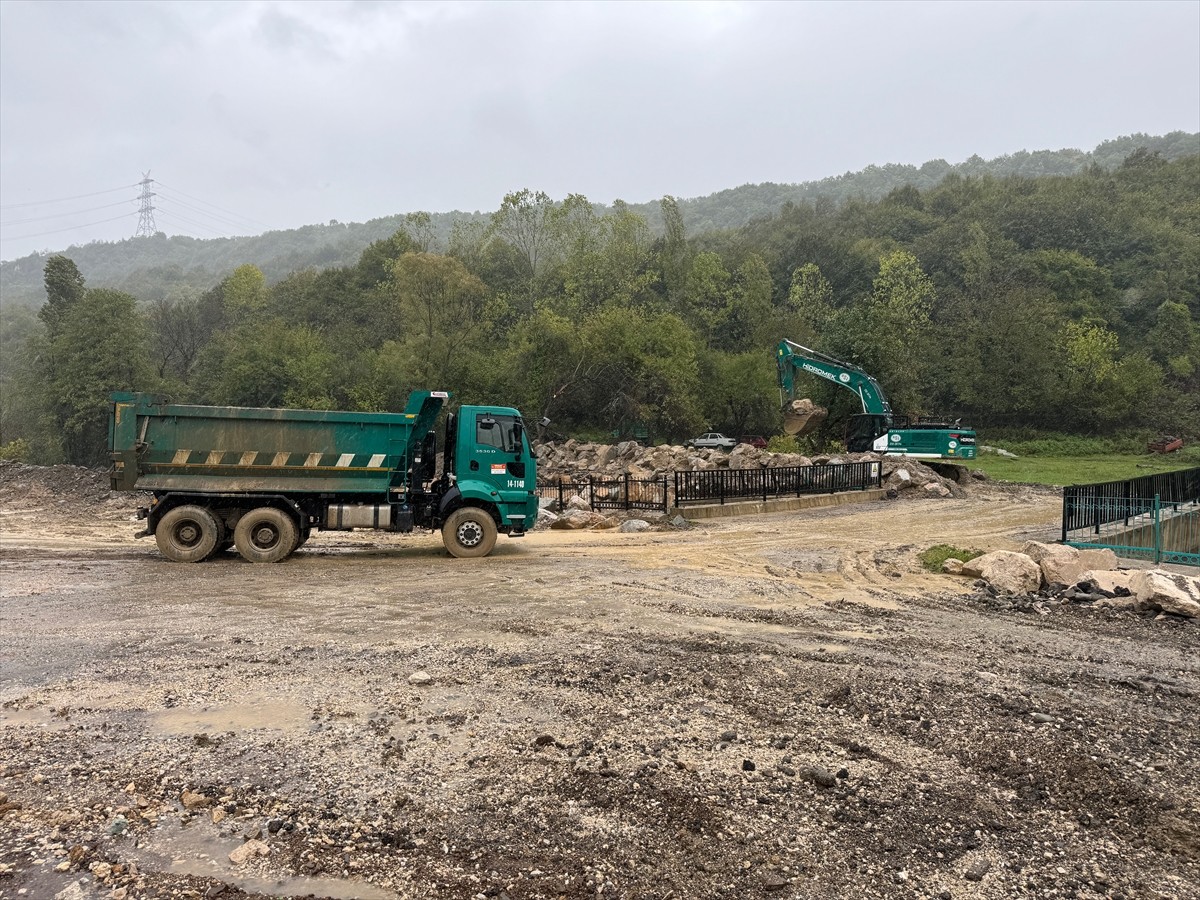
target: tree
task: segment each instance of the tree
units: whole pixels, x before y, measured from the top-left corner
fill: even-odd
[[[674,302],[685,291],[691,253],[687,242],[686,231],[677,198],[666,194],[659,203],[664,224],[664,235],[659,263],[668,298]]]
[[[401,322],[409,355],[408,370],[420,386],[436,388],[456,382],[463,371],[471,367],[471,359],[467,347],[487,328],[490,313],[487,286],[452,257],[423,253],[407,253],[394,263],[389,287],[395,316]]]
[[[1161,389],[1162,373],[1144,354],[1134,354],[1118,360],[1119,338],[1103,325],[1092,322],[1069,322],[1061,332],[1062,354],[1064,358],[1060,422],[1068,427],[1091,431],[1099,427],[1136,422],[1142,406],[1153,408]]]
[[[709,251],[701,251],[693,257],[687,280],[682,311],[685,318],[710,344],[717,340],[727,304],[732,280],[719,254]]]
[[[1188,379],[1200,369],[1200,339],[1188,308],[1185,304],[1168,301],[1160,305],[1157,311],[1155,325],[1147,335],[1146,343],[1153,358],[1164,366],[1171,375],[1180,379]]]
[[[203,353],[197,366],[201,376],[196,380],[207,387],[206,402],[224,405],[254,407],[333,408],[332,381],[334,357],[319,333],[307,326],[289,326],[277,319],[258,322],[247,322],[220,333]]]
[[[269,297],[263,272],[257,266],[246,264],[238,267],[223,281],[224,291],[223,299],[225,312],[233,322],[249,321],[258,318],[266,311]]]
[[[192,291],[185,291],[177,295],[160,299],[150,304],[147,314],[150,336],[150,355],[159,379],[164,382],[174,382],[185,386],[190,378],[193,366],[204,344],[205,336],[201,324],[198,298]]]
[[[760,349],[736,354],[720,353],[708,354],[701,359],[701,391],[706,424],[733,436],[752,433],[770,434],[779,430],[779,395],[776,368],[772,355]]]
[[[720,324],[714,337],[714,345],[727,351],[738,352],[765,346],[770,343],[769,335],[773,326],[772,292],[773,283],[765,262],[756,254],[751,254],[739,267],[735,273],[733,289],[729,292],[727,302],[720,318]]]
[[[788,297],[788,310],[798,318],[807,333],[815,336],[823,333],[832,321],[836,311],[832,286],[822,274],[820,269],[815,263],[807,263],[793,270]],[[798,340],[804,340],[806,335],[796,333],[793,337]]]
[[[109,393],[119,390],[148,390],[154,386],[146,353],[146,329],[132,296],[107,289],[87,289],[82,298],[66,311],[59,321],[57,332],[50,342],[50,365],[45,374],[51,406],[62,438],[66,461],[80,465],[97,465],[106,461]]]
[[[509,334],[508,346],[495,375],[506,396],[511,397],[530,419],[552,418],[558,431],[591,421],[591,411],[587,402],[589,383],[603,371],[605,361],[589,351],[580,328],[568,319],[549,310],[540,310],[519,323]]]
[[[895,251],[881,258],[878,274],[873,283],[871,295],[837,316],[837,345],[853,361],[879,380],[896,412],[920,410],[930,358],[929,342],[934,288],[932,281],[922,270],[917,259],[906,251]]]
[[[634,423],[644,423],[656,433],[678,435],[700,427],[703,419],[698,400],[699,368],[694,334],[681,319],[669,313],[648,314],[640,310],[609,306],[592,317],[584,324],[584,337],[588,354],[602,364],[590,382],[587,401],[592,421],[607,430],[627,431]]]
[[[532,310],[538,279],[543,271],[548,251],[552,244],[555,216],[555,207],[550,197],[542,191],[534,192],[527,188],[506,194],[499,209],[492,217],[492,230],[517,250],[524,264],[524,276],[526,284],[526,311]]]
[[[46,325],[49,335],[53,338],[56,334],[65,315],[83,299],[85,291],[85,282],[74,262],[66,256],[54,255],[48,259],[44,268],[44,280],[46,295],[46,302],[39,312],[39,316]]]

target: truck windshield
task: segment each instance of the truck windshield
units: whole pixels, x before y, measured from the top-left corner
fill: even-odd
[[[476,415],[476,442],[479,446],[494,447],[504,452],[516,453],[521,451],[521,446],[516,433],[516,427],[517,417],[509,415],[497,415],[482,413]]]

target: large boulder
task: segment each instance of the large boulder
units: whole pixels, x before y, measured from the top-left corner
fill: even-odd
[[[589,510],[569,509],[556,521],[552,523],[550,527],[557,530],[574,530],[592,528],[606,522],[606,517]]]
[[[1092,570],[1084,573],[1077,583],[1082,588],[1090,593],[1113,597],[1133,594],[1131,584],[1134,573],[1128,571]]]
[[[1038,564],[1022,553],[1002,550],[998,550],[973,559],[963,565],[961,574],[971,577],[982,578],[999,592],[1016,594],[1033,593],[1037,591],[1041,583],[1042,572]]]
[[[1144,570],[1134,574],[1130,582],[1130,588],[1135,597],[1138,610],[1155,610],[1193,618],[1200,617],[1200,578],[1171,573],[1163,570]]]
[[[1079,582],[1087,572],[1113,569],[1117,568],[1117,558],[1113,551],[1106,549],[1082,550],[1062,544],[1050,544],[1034,541],[1027,541],[1020,551],[1038,564],[1043,574],[1043,583],[1048,584],[1058,584],[1070,586]]]

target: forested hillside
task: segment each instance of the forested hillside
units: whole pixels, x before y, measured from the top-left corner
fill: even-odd
[[[445,251],[456,227],[469,229],[489,222],[490,214],[445,212],[413,215],[396,215],[360,223],[331,223],[244,237],[205,239],[167,235],[75,246],[64,252],[88,278],[90,285],[125,291],[148,303],[192,289],[206,290],[239,265],[254,264],[272,283],[301,268],[352,265],[371,242],[389,237],[400,227],[407,227],[424,248]],[[1023,151],[986,161],[976,156],[954,166],[940,159],[919,166],[890,164],[801,184],[749,184],[700,198],[677,201],[689,234],[740,227],[756,219],[777,215],[786,203],[822,202],[840,204],[853,199],[878,200],[897,188],[911,186],[924,191],[937,186],[947,175],[1034,177],[1077,174],[1091,165],[1114,171],[1130,153],[1142,149],[1169,161],[1200,153],[1200,135],[1177,132],[1162,136],[1134,135],[1106,141],[1093,150]],[[47,252],[0,263],[0,300],[7,306],[43,303],[42,270],[51,253]],[[664,226],[657,202],[627,205],[628,209],[644,217],[653,232],[661,236]],[[613,211],[609,206],[593,204],[598,216]]]
[[[1016,425],[1092,434],[1128,429],[1198,431],[1200,421],[1200,155],[1173,160],[1138,150],[1112,172],[1096,165],[1063,177],[948,175],[926,190],[908,184],[873,200],[797,202],[736,228],[691,233],[675,200],[660,203],[661,234],[635,209],[620,206],[603,214],[579,195],[557,202],[529,190],[512,193],[492,218],[461,223],[441,248],[421,216],[367,247],[351,264],[297,270],[274,282],[254,264],[231,265],[214,287],[145,301],[92,283],[91,271],[62,255],[42,266],[46,303],[39,312],[9,310],[0,362],[0,443],[37,461],[103,462],[107,393],[114,389],[158,390],[181,402],[399,410],[411,388],[449,389],[457,400],[515,403],[532,419],[548,416],[557,435],[599,435],[647,427],[656,439],[682,438],[706,428],[777,434],[779,421],[773,345],[785,336],[858,363],[879,379],[899,413],[953,412],[980,428]],[[824,382],[811,384],[809,395],[835,410],[822,440],[835,439],[849,404]]]

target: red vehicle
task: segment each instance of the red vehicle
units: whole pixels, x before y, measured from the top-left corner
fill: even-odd
[[[744,444],[748,444],[758,449],[766,449],[768,442],[762,435],[744,435],[738,438],[738,442]]]
[[[1164,454],[1174,452],[1182,448],[1183,444],[1182,439],[1172,436],[1162,436],[1156,441],[1150,442],[1147,448],[1149,452]]]

